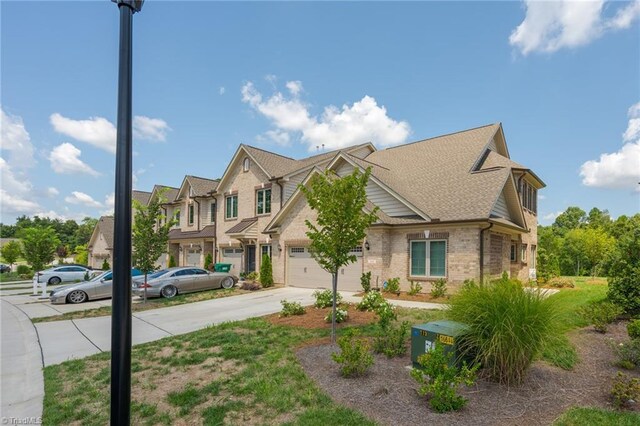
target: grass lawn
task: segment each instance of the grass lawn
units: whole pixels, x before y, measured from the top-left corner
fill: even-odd
[[[621,412],[592,408],[578,408],[576,407],[569,410],[554,422],[554,426],[581,426],[585,425],[594,426],[637,426],[640,422],[640,415],[628,412]]]
[[[325,329],[307,329],[272,325],[260,317],[239,322],[228,323],[134,347],[132,357],[132,424],[197,424],[218,425],[222,424],[351,425],[371,425],[375,424],[357,412],[336,404],[307,377],[295,357],[294,351],[297,346],[316,339],[326,338],[330,332]],[[100,425],[108,423],[109,405],[110,354],[102,353],[85,359],[71,361],[45,368],[45,393],[43,423],[54,425],[76,423],[86,425]],[[399,309],[400,318],[418,322],[425,322],[442,316],[442,312],[434,311]]]
[[[0,274],[0,283],[9,283],[17,281],[25,281],[25,279],[20,277],[17,272],[8,272]]]
[[[170,299],[162,298],[157,298],[147,299],[147,303],[136,303],[132,304],[132,312],[138,312],[165,307],[214,299],[242,294],[252,292],[248,290],[243,290],[239,287],[234,287],[230,289],[217,289],[194,293],[190,293],[176,296]],[[71,312],[59,315],[31,319],[34,323],[88,318],[111,315],[112,310],[110,306],[106,306],[100,308]],[[261,291],[269,289],[254,290]],[[272,289],[278,287],[270,287]]]

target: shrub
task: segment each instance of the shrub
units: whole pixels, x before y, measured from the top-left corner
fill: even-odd
[[[574,288],[575,286],[573,280],[566,278],[558,277],[554,277],[546,281],[546,284],[551,287],[558,288]]]
[[[640,319],[635,319],[628,323],[627,327],[627,331],[630,338],[633,339],[640,339]]]
[[[473,279],[466,279],[463,281],[462,288],[463,289],[467,289],[476,287],[477,285]]]
[[[636,367],[640,367],[640,339],[634,339],[625,343],[621,343],[613,348],[618,358],[618,362],[615,364],[623,368],[629,369],[633,369]]]
[[[336,323],[341,323],[347,320],[348,314],[347,310],[339,308],[336,308]],[[331,324],[333,316],[333,311],[331,310],[325,317],[325,321]]]
[[[333,306],[333,292],[329,288],[325,290],[317,290],[312,294],[315,298],[314,306],[317,308],[324,308]],[[339,304],[342,300],[342,296],[338,291],[336,294],[336,304]]]
[[[410,325],[408,321],[403,321],[402,323],[397,325],[391,324],[384,328],[381,327],[374,339],[373,348],[375,352],[384,354],[390,358],[404,355],[407,350],[406,344],[409,334]]]
[[[611,391],[611,396],[616,407],[621,408],[623,407],[632,401],[637,401],[640,396],[640,379],[636,378],[631,378],[625,374],[618,372],[613,384]]]
[[[448,318],[466,324],[468,328],[465,334],[459,339],[461,349],[464,355],[471,356],[485,368],[492,379],[505,384],[519,383],[523,380],[527,370],[533,361],[541,352],[544,347],[558,336],[560,317],[554,298],[546,298],[539,292],[526,291],[515,281],[505,280],[497,282],[464,287],[451,299]]]
[[[246,274],[245,279],[248,281],[250,281],[254,282],[258,280],[258,273],[254,271],[251,272]]]
[[[410,295],[416,295],[421,292],[422,288],[422,285],[418,282],[410,281],[410,289],[408,293]]]
[[[263,254],[262,261],[260,271],[260,281],[263,287],[267,288],[273,286],[274,283],[273,278],[273,273],[271,259],[269,255]]]
[[[398,294],[400,291],[400,281],[399,277],[394,277],[396,278],[390,278],[387,282],[386,286],[384,286],[383,291],[385,292]]]
[[[440,298],[445,296],[447,289],[447,283],[445,279],[441,278],[437,280],[432,284],[431,295],[434,298]]]
[[[212,253],[208,252],[205,257],[204,264],[205,269],[213,269],[213,260]]]
[[[30,267],[26,265],[18,265],[17,267],[17,271],[16,271],[18,275],[26,275],[31,273],[32,272]]]
[[[85,273],[83,277],[83,281],[89,281],[91,277],[90,276],[89,271],[85,272]]]
[[[110,269],[110,265],[108,261],[107,260],[106,258],[103,262],[101,269],[104,270],[108,270]]]
[[[418,362],[422,368],[413,368],[410,374],[420,385],[418,392],[421,396],[430,395],[429,403],[434,410],[438,412],[444,412],[458,410],[464,407],[468,400],[457,393],[458,388],[462,383],[470,387],[475,382],[478,365],[470,368],[464,363],[461,369],[451,365],[452,357],[451,353],[445,353],[443,345],[436,343],[435,347],[429,352],[418,357]]]
[[[378,315],[378,324],[382,329],[386,329],[392,321],[397,320],[397,314],[395,306],[391,305],[388,301],[384,300],[376,307],[374,312]]]
[[[261,286],[259,283],[243,281],[243,282],[240,288],[243,290],[247,290],[252,291],[258,290],[262,287]]]
[[[371,288],[371,273],[370,271],[362,274],[360,279],[361,285],[365,293],[366,293],[370,292]]]
[[[172,254],[171,256],[170,254],[169,259],[168,267],[176,267],[177,265],[175,258]]]
[[[355,329],[348,329],[343,336],[338,338],[338,342],[341,352],[332,354],[333,360],[341,365],[341,374],[346,377],[356,376],[364,374],[369,367],[373,364],[373,357],[370,351],[369,343],[364,339],[358,338],[359,332]]]
[[[617,244],[617,248],[614,252],[609,267],[608,291],[607,298],[620,307],[627,313],[631,314],[640,313],[640,285],[638,285],[638,278],[640,275],[640,229],[635,229],[619,237]]]
[[[607,301],[595,301],[597,302],[592,302],[587,305],[582,307],[579,312],[583,317],[593,325],[595,330],[602,333],[606,333],[608,324],[611,324],[623,312],[619,307],[612,303]]]
[[[374,291],[372,292],[366,293],[360,302],[357,306],[357,309],[361,311],[375,311],[380,304],[386,302],[384,298],[380,292]]]
[[[306,312],[304,308],[300,302],[290,302],[286,300],[282,300],[281,303],[283,307],[280,316],[285,317],[296,315],[302,315]]]

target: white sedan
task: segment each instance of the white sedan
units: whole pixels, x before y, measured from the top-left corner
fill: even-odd
[[[65,265],[51,268],[38,272],[34,276],[34,282],[41,283],[45,282],[50,285],[55,285],[64,282],[83,281],[87,273],[91,274],[91,270],[85,267],[79,266],[63,266]]]

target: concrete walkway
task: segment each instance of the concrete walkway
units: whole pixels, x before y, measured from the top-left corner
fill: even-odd
[[[43,362],[42,354],[36,330],[28,316],[17,307],[1,299],[0,304],[1,325],[0,364],[0,398],[1,404],[0,415],[3,421],[10,418],[19,419],[42,416],[44,392],[44,380],[42,372]]]

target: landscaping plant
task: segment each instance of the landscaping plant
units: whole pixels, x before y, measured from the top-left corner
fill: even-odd
[[[375,311],[381,303],[386,303],[386,301],[380,292],[374,291],[365,294],[361,301],[357,304],[357,309],[361,311]]]
[[[620,235],[618,239],[617,247],[613,255],[609,266],[608,297],[611,301],[622,308],[626,313],[633,314],[640,313],[640,286],[638,283],[638,277],[640,277],[640,227]]]
[[[102,264],[101,269],[104,271],[109,270],[111,268],[109,262],[105,259]]]
[[[8,242],[0,248],[0,254],[4,261],[8,263],[10,267],[16,262],[22,253],[21,245],[20,245],[19,241],[14,240]]]
[[[212,270],[214,266],[213,263],[213,258],[212,253],[208,252],[205,257],[204,264],[205,269],[207,269]]]
[[[28,265],[18,265],[17,267],[17,271],[18,275],[26,275],[31,274],[32,270],[30,269]]]
[[[614,347],[615,352],[618,358],[617,366],[627,369],[632,370],[640,366],[640,339],[633,339],[627,342],[621,343]]]
[[[383,299],[383,301],[378,304],[374,311],[378,317],[378,325],[383,329],[389,326],[390,322],[397,320],[397,316],[396,307],[388,302],[388,301]]]
[[[333,303],[333,292],[329,289],[324,290],[318,290],[314,291],[312,295],[315,297],[315,301],[314,306],[317,308],[324,308],[331,307]],[[336,293],[336,303],[338,304],[342,302],[342,297],[340,293]]]
[[[369,293],[371,289],[371,277],[372,275],[370,270],[369,272],[365,273],[362,274],[360,280],[362,288],[365,293]]]
[[[418,283],[417,280],[415,283],[412,279],[412,281],[410,281],[410,289],[408,292],[409,295],[416,295],[420,293],[422,289],[422,286],[419,281]]]
[[[347,320],[348,314],[347,309],[337,308],[335,311],[335,323],[341,323]],[[329,323],[333,323],[333,315],[334,311],[332,310],[324,317],[325,321]]]
[[[441,279],[438,279],[432,284],[431,295],[434,298],[440,298],[445,296],[446,295],[447,287],[447,281],[443,278],[439,278]]]
[[[640,319],[635,319],[628,323],[627,327],[627,331],[630,338],[633,339],[640,339]]]
[[[286,300],[282,300],[281,303],[283,307],[280,316],[285,317],[296,315],[302,315],[306,312],[304,308],[300,302],[290,302]]]
[[[530,365],[548,343],[556,339],[560,325],[560,311],[553,298],[546,298],[538,291],[526,291],[518,282],[509,280],[501,280],[490,283],[463,287],[460,292],[452,297],[447,314],[448,318],[468,325],[467,332],[458,339],[463,354],[474,357],[477,362],[483,365],[492,379],[505,384],[514,384],[521,383]]]
[[[602,333],[606,333],[609,324],[615,321],[622,312],[622,309],[610,302],[606,301],[595,301],[597,302],[592,302],[581,308],[580,313],[583,317],[593,325],[595,330]]]
[[[401,323],[395,321],[389,324],[384,328],[381,327],[374,338],[373,348],[376,353],[381,353],[390,358],[404,355],[406,353],[407,349],[406,343],[409,335],[410,325],[409,321],[404,321]]]
[[[46,265],[54,260],[56,247],[61,243],[55,231],[52,227],[32,227],[23,229],[19,233],[22,244],[22,255],[32,267],[34,271],[41,271]]]
[[[359,330],[351,328],[346,330],[344,334],[337,340],[338,345],[341,351],[340,353],[332,353],[332,359],[341,365],[341,374],[346,377],[358,376],[364,374],[368,368],[373,365],[373,357],[370,351],[370,347],[367,340],[359,337]]]
[[[637,401],[640,397],[640,379],[636,378],[631,378],[625,374],[618,372],[613,384],[611,392],[611,396],[616,407],[622,408],[632,401]]]
[[[246,281],[253,282],[259,281],[258,280],[258,273],[254,271],[251,272],[246,274],[245,277]]]
[[[260,281],[263,287],[266,288],[273,286],[274,282],[273,277],[272,265],[270,256],[266,254],[263,254],[260,270]]]
[[[418,393],[423,396],[430,395],[429,404],[438,413],[459,410],[466,405],[467,399],[458,394],[458,389],[461,384],[468,386],[474,385],[476,378],[477,364],[470,368],[465,363],[459,368],[451,364],[453,354],[444,352],[444,346],[438,342],[431,351],[418,357],[418,362],[422,368],[413,368],[409,374],[419,383]]]
[[[388,279],[387,284],[383,289],[384,292],[399,294],[400,292],[400,281],[399,277],[394,277],[396,278],[392,278]]]
[[[173,255],[170,255],[169,258],[168,266],[169,268],[174,267],[178,266],[177,265],[175,258]]]
[[[556,277],[552,277],[554,278],[551,278],[546,281],[546,285],[556,288],[574,288],[575,284],[573,280],[568,278]]]

